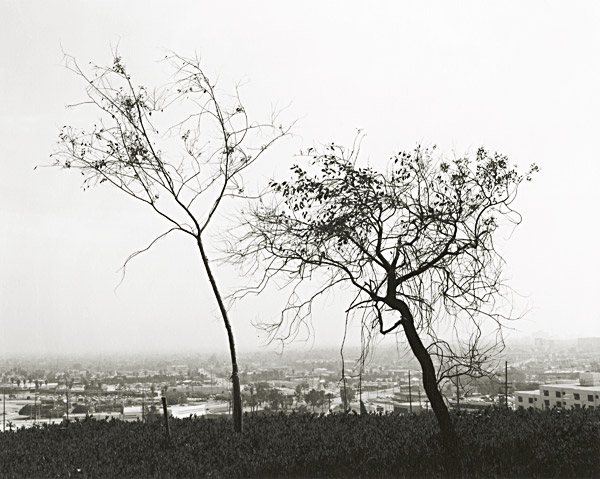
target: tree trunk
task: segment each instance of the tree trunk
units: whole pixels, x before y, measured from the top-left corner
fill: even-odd
[[[450,475],[454,476],[459,474],[459,467],[461,450],[458,437],[451,419],[448,409],[438,388],[436,375],[434,366],[430,356],[426,348],[422,342],[415,328],[412,314],[403,307],[401,313],[403,317],[402,324],[409,344],[422,369],[423,383],[424,388],[439,425],[442,441],[446,458],[447,470]]]
[[[233,412],[234,428],[235,432],[241,433],[243,429],[242,414],[242,404],[240,383],[238,373],[237,357],[235,347],[235,343],[232,329],[227,312],[210,267],[209,261],[204,250],[202,242],[199,237],[197,242],[202,259],[205,268],[214,294],[217,301],[222,318],[227,332],[232,365],[232,374],[231,376],[233,388]]]
[[[423,375],[423,385],[439,426],[449,475],[456,476],[460,474],[460,459],[461,449],[458,437],[443,397],[438,388],[436,375],[432,360],[416,329],[413,316],[407,304],[394,296],[391,290],[386,302],[391,307],[400,313],[402,317],[402,326],[411,349],[420,364]]]

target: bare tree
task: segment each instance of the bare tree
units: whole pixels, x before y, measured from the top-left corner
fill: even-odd
[[[385,173],[357,165],[361,142],[359,137],[350,151],[332,143],[319,150],[311,148],[303,154],[309,158],[307,166],[292,166],[293,179],[270,183],[270,190],[251,206],[243,221],[243,240],[231,245],[230,257],[248,271],[258,275],[260,281],[255,291],[262,291],[273,277],[285,277],[292,290],[287,306],[277,322],[265,326],[271,338],[292,338],[309,319],[314,300],[336,286],[350,285],[356,294],[347,311],[346,321],[358,315],[364,328],[381,334],[402,333],[421,366],[424,387],[439,424],[443,443],[451,461],[457,461],[458,441],[452,421],[440,390],[443,382],[457,375],[479,376],[486,373],[485,365],[498,347],[502,347],[502,328],[511,313],[501,307],[504,285],[501,274],[504,262],[495,247],[494,235],[501,223],[518,224],[521,217],[511,207],[520,183],[538,169],[534,164],[525,175],[520,175],[505,156],[479,149],[475,156],[447,160],[434,158],[434,149],[419,148],[393,156]],[[307,296],[302,294],[308,281],[316,285]],[[491,324],[491,337],[486,323]]]
[[[129,261],[149,249],[159,240],[173,233],[182,233],[195,242],[227,332],[231,356],[235,431],[242,432],[242,407],[235,344],[231,323],[206,250],[207,231],[218,210],[228,198],[244,196],[243,172],[257,161],[272,144],[289,133],[289,127],[279,126],[275,115],[265,124],[251,122],[237,92],[233,95],[224,95],[202,70],[198,59],[173,55],[165,59],[174,69],[172,82],[153,90],[135,84],[121,58],[115,53],[111,67],[93,66],[90,74],[85,74],[73,57],[66,56],[66,66],[85,81],[87,100],[74,106],[90,106],[98,116],[96,123],[89,130],[65,126],[59,136],[59,146],[53,157],[55,166],[80,171],[84,178],[83,188],[105,183],[152,209],[167,226],[164,232],[155,238],[144,248],[130,255],[123,266],[123,274]]]

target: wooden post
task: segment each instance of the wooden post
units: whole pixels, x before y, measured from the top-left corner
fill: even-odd
[[[169,444],[171,439],[169,422],[168,418],[167,401],[166,397],[163,396],[161,399],[162,401],[164,417],[166,430],[166,435],[167,441]]]

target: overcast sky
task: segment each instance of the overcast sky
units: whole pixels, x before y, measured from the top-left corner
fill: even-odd
[[[527,336],[539,330],[556,337],[600,336],[598,228],[600,203],[598,141],[600,127],[600,4],[596,2],[348,2],[289,2],[0,1],[0,134],[2,149],[0,179],[0,355],[21,352],[101,352],[115,350],[227,350],[225,334],[196,252],[183,238],[171,238],[131,264],[124,284],[115,292],[120,276],[118,269],[129,253],[146,245],[165,226],[148,211],[107,187],[82,192],[77,174],[33,166],[47,164],[62,124],[83,124],[91,117],[64,107],[83,98],[83,84],[62,66],[63,49],[82,63],[111,63],[111,48],[117,47],[133,76],[152,87],[167,67],[157,62],[169,51],[201,57],[203,67],[226,90],[241,81],[247,111],[256,119],[264,118],[274,107],[287,105],[286,118],[299,120],[293,139],[280,145],[259,170],[264,179],[288,168],[299,148],[322,142],[350,143],[359,127],[366,133],[362,154],[379,166],[393,153],[425,143],[448,155],[475,151],[480,146],[502,152],[521,167],[537,162],[543,171],[522,188],[516,206],[523,215],[523,223],[501,247],[511,285],[521,295],[514,307],[528,312],[513,334]],[[239,349],[248,351],[261,343],[249,321],[276,313],[278,299],[262,297],[237,306],[232,312]],[[339,294],[314,315],[316,345],[339,345],[343,334],[344,294]],[[219,270],[221,283],[228,284],[231,271]]]

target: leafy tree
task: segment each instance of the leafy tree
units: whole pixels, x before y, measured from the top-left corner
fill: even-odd
[[[494,237],[500,224],[518,224],[521,217],[511,208],[520,184],[538,169],[534,164],[525,175],[518,173],[505,156],[479,149],[474,158],[464,157],[449,160],[434,158],[433,149],[419,148],[393,156],[385,173],[358,163],[359,146],[357,142],[351,151],[331,143],[320,150],[308,149],[308,166],[292,166],[293,179],[271,183],[271,189],[244,215],[242,239],[231,247],[231,258],[262,272],[261,289],[273,276],[285,276],[293,289],[287,306],[277,323],[265,325],[272,338],[285,338],[305,324],[315,299],[337,286],[351,285],[356,295],[347,311],[347,321],[352,314],[358,317],[366,331],[383,335],[402,332],[421,367],[424,387],[439,424],[448,457],[455,461],[459,453],[456,433],[440,390],[440,384],[458,375],[480,376],[486,374],[486,363],[502,343],[501,328],[507,318],[500,303],[504,287],[501,276],[503,260],[495,248]],[[304,298],[300,286],[310,280],[317,291]],[[483,332],[490,326],[496,329],[490,342]]]
[[[256,400],[261,407],[264,402],[268,401],[269,395],[271,388],[269,384],[265,382],[261,382],[256,385]]]
[[[253,385],[249,385],[248,387],[244,389],[243,394],[243,398],[246,403],[250,406],[251,412],[254,412],[258,403],[255,393],[255,388]]]
[[[32,416],[34,411],[34,409],[33,405],[27,404],[26,404],[19,410],[18,414],[22,416]]]
[[[273,409],[278,410],[280,406],[283,406],[285,397],[278,388],[273,388],[268,391],[268,401],[270,405]]]
[[[170,390],[172,391],[167,390],[165,396],[167,399],[168,404],[183,404],[187,402],[187,398],[186,394],[182,391],[179,391],[175,389],[176,390]]]
[[[88,414],[90,410],[90,409],[87,405],[81,404],[76,404],[73,408],[72,413],[75,414]]]
[[[314,413],[315,408],[323,405],[325,398],[325,391],[318,391],[312,388],[304,397],[306,402],[311,405]]]
[[[103,183],[146,205],[167,225],[166,231],[155,238],[144,248],[131,254],[124,263],[123,272],[131,259],[148,250],[158,241],[173,233],[183,234],[194,242],[219,309],[227,334],[231,358],[235,431],[242,432],[242,409],[236,350],[232,326],[206,250],[208,228],[225,200],[244,195],[243,172],[258,160],[273,143],[288,133],[289,129],[273,123],[251,123],[238,95],[227,97],[221,94],[201,68],[199,60],[174,56],[168,58],[174,68],[174,81],[153,91],[135,83],[121,58],[115,54],[111,67],[94,66],[92,74],[86,74],[72,57],[66,57],[67,67],[85,81],[87,100],[79,105],[92,107],[98,115],[98,122],[88,130],[66,126],[60,131],[58,151],[53,156],[55,166],[80,172],[83,176],[83,189]]]
[[[300,402],[304,397],[303,386],[302,384],[298,384],[295,389],[294,396],[297,402],[300,403]]]

